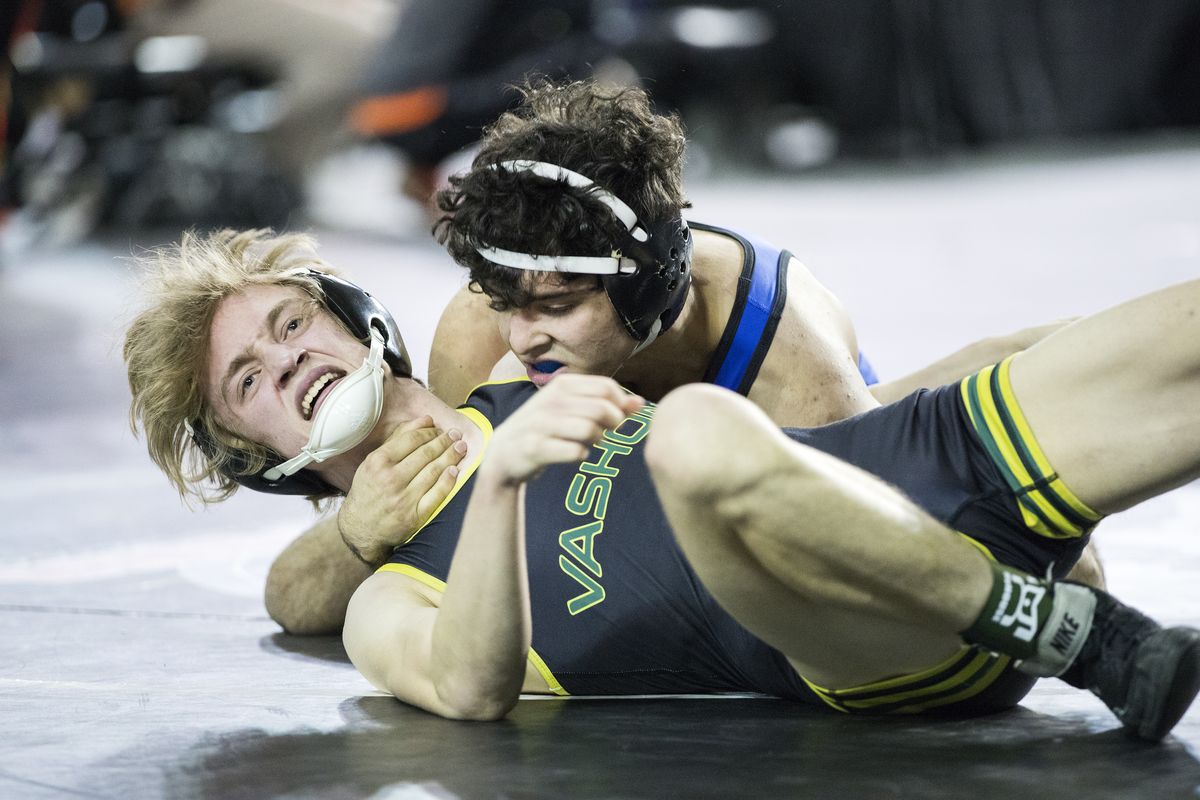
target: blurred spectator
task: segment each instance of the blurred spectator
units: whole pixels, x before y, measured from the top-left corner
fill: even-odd
[[[351,110],[350,127],[361,136],[382,140],[402,151],[409,163],[403,191],[417,201],[426,204],[437,183],[436,169],[449,155],[478,139],[480,128],[515,102],[513,86],[532,73],[556,78],[588,77],[606,51],[593,32],[591,0],[410,0],[386,44],[379,48],[361,83],[365,97]]]
[[[130,28],[141,37],[186,35],[201,36],[206,43],[207,59],[214,64],[252,64],[274,77],[271,83],[272,124],[263,131],[263,137],[274,158],[289,177],[299,180],[312,165],[331,151],[344,135],[343,119],[354,99],[353,87],[405,3],[394,0],[142,0],[129,19]]]
[[[17,17],[27,28],[6,51],[11,57],[14,118],[28,122],[14,126],[7,179],[9,204],[21,207],[4,233],[6,246],[17,247],[41,241],[73,241],[103,222],[124,229],[158,226],[265,225],[285,227],[301,203],[300,187],[310,165],[335,145],[351,97],[348,88],[394,16],[397,5],[389,0],[348,0],[334,4],[316,0],[150,0],[25,0]]]
[[[707,160],[786,169],[809,168],[839,156],[924,156],[988,144],[1200,125],[1200,0],[1074,0],[856,0],[243,0],[9,0],[0,3],[0,40],[8,43],[0,77],[6,115],[0,121],[5,163],[0,205],[22,208],[4,234],[5,241],[72,240],[105,222],[121,227],[229,224],[287,226],[305,201],[304,188],[316,186],[335,223],[376,216],[369,228],[395,230],[405,227],[392,196],[363,200],[371,188],[393,193],[393,183],[424,205],[446,169],[445,159],[475,141],[481,129],[516,100],[512,87],[532,75],[643,83],[660,107],[680,110],[691,135],[693,165]],[[348,131],[403,154],[408,172],[401,178],[395,157],[340,158]]]

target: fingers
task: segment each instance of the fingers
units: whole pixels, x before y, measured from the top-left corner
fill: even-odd
[[[592,423],[592,427],[582,433],[566,434],[572,438],[587,439],[591,441],[598,439],[605,430],[619,427],[632,410],[637,410],[641,405],[628,404],[621,399],[612,399],[605,397],[577,397],[561,403],[553,410],[556,419],[565,424],[572,423],[567,430],[579,430],[583,428],[575,421]]]
[[[452,469],[457,476],[457,467],[467,452],[467,445],[461,438],[461,432],[452,430],[422,448],[400,464],[400,479],[414,496],[424,495],[434,489],[435,485],[448,470]]]
[[[434,427],[432,419],[426,415],[407,422],[396,427],[376,452],[380,453],[392,461],[399,462],[411,454],[417,449],[438,437],[441,432],[438,428]]]
[[[429,471],[433,482],[424,490],[417,504],[417,510],[418,524],[423,524],[428,517],[443,503],[453,490],[459,473],[459,468],[455,465],[450,465],[438,471],[432,471],[432,464],[421,473]]]
[[[463,434],[457,428],[445,432],[439,433],[401,458],[395,466],[395,479],[407,484],[417,479],[427,467],[436,466],[439,471],[452,464],[457,464],[464,456],[468,449],[466,443],[462,441]]]
[[[615,427],[627,416],[643,407],[646,403],[640,396],[628,393],[609,377],[568,374],[558,377],[540,392],[548,409],[560,413],[590,416],[607,427]]]

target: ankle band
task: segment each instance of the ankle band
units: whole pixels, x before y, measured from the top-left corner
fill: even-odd
[[[1049,583],[1020,571],[992,561],[993,587],[979,617],[962,635],[963,640],[1018,659],[1031,658],[1037,651],[1037,639],[1051,611],[1053,592]]]
[[[1096,595],[1083,586],[1066,583],[1056,583],[1053,588],[1053,603],[1051,611],[1038,638],[1036,653],[1016,666],[1020,671],[1040,677],[1050,677],[1060,675],[1071,665],[1082,648],[1091,628],[1097,601]]]

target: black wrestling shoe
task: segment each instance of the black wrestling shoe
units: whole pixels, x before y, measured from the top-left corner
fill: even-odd
[[[1137,610],[1123,604],[1104,591],[1092,590],[1098,598],[1091,630],[1077,658],[1060,677],[1071,685],[1089,690],[1102,699],[1123,724],[1128,734],[1150,741],[1160,741],[1185,713],[1200,689],[1200,631],[1186,627],[1164,628]]]

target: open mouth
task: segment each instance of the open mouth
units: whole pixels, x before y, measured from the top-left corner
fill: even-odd
[[[313,416],[321,404],[328,395],[329,391],[346,373],[334,370],[330,370],[318,377],[309,387],[301,402],[301,410],[304,420],[311,420]]]

